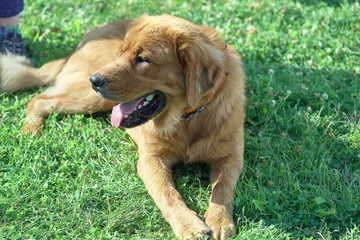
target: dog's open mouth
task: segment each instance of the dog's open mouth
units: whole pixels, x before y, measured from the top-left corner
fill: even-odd
[[[166,101],[166,97],[161,91],[156,91],[153,93],[145,96],[137,100],[127,103],[121,103],[113,107],[111,119],[111,123],[113,127],[117,128],[121,126],[127,128],[131,128],[145,123],[154,116],[160,113],[165,106]]]

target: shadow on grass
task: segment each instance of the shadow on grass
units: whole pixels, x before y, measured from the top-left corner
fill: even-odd
[[[235,217],[238,221],[240,232],[247,229],[246,221],[254,222],[263,221],[267,227],[274,226],[295,237],[316,237],[323,236],[327,238],[343,236],[353,227],[360,224],[360,199],[359,182],[360,178],[358,162],[359,145],[357,143],[359,121],[356,112],[360,106],[360,99],[356,89],[359,87],[358,76],[354,73],[341,69],[323,70],[295,67],[288,65],[275,67],[273,75],[269,76],[269,71],[263,67],[270,64],[257,62],[257,57],[249,56],[244,59],[248,82],[248,99],[245,147],[245,170],[236,192],[235,207]]]
[[[315,5],[315,6],[319,4],[320,3],[324,3],[328,5],[329,6],[341,7],[344,1],[342,0],[298,0],[300,1],[295,1],[293,2],[298,2],[302,4],[309,5]],[[354,0],[349,0],[346,2],[350,3],[354,3],[356,1]]]

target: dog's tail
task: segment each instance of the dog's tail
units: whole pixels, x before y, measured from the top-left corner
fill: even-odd
[[[65,63],[66,63],[66,59],[61,59],[49,62],[45,64],[40,68],[36,68],[32,67],[30,60],[23,56],[18,56],[7,53],[8,54],[0,54],[0,93],[5,92],[12,93],[12,92],[26,88],[39,86],[46,85],[55,81],[58,74],[62,69]]]

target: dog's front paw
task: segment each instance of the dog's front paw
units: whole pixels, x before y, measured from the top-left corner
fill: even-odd
[[[197,223],[194,223],[185,227],[179,231],[177,235],[179,239],[185,240],[186,239],[211,239],[212,237],[212,232],[210,228],[205,224],[202,221],[201,224]]]
[[[216,204],[211,204],[208,210],[205,214],[205,221],[207,225],[211,228],[213,235],[214,238],[218,240],[223,240],[235,235],[236,232],[235,227],[232,216],[226,209],[225,206]]]
[[[210,228],[198,217],[197,217],[195,213],[191,212],[190,214],[183,214],[181,219],[177,219],[175,226],[173,226],[175,233],[179,239],[211,239],[212,237],[212,232]]]

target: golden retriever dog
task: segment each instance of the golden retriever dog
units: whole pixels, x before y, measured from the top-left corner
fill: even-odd
[[[234,197],[234,190],[243,167],[245,103],[244,82],[244,73],[240,56],[232,47],[225,44],[217,31],[212,28],[195,24],[183,19],[167,15],[159,16],[144,16],[135,21],[123,20],[101,27],[85,35],[74,53],[67,58],[50,62],[38,69],[28,66],[24,58],[7,55],[1,56],[0,77],[2,91],[11,92],[22,88],[43,85],[53,82],[56,84],[43,93],[34,97],[28,106],[24,133],[37,134],[49,113],[56,111],[63,113],[91,113],[112,110],[111,123],[115,128],[124,127],[137,145],[139,154],[138,171],[147,189],[178,238],[183,239],[206,237],[218,239],[225,239],[232,236],[236,233],[233,217],[232,201]],[[185,163],[203,162],[209,165],[212,188],[208,209],[203,220],[193,211],[188,208],[175,187],[172,174],[172,167],[180,162]]]

